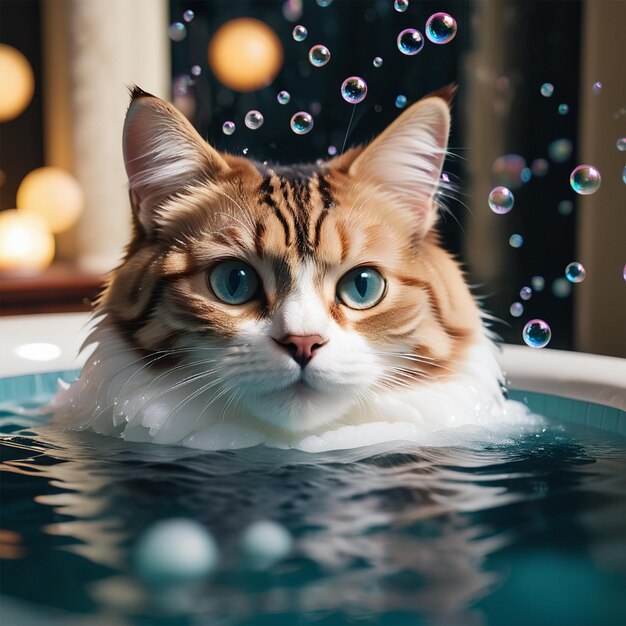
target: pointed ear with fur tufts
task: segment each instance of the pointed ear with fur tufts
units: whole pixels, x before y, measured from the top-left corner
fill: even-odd
[[[148,237],[153,235],[158,219],[159,210],[164,201],[184,188],[200,180],[214,180],[226,173],[229,167],[222,157],[202,139],[187,119],[172,105],[135,87],[131,91],[131,101],[126,116],[123,132],[123,146],[125,165],[129,181],[130,199],[137,222]]]
[[[412,211],[417,216],[419,233],[424,236],[434,225],[437,215],[437,208],[434,197],[439,185],[442,168],[445,157],[450,126],[450,114],[449,105],[454,89],[448,88],[418,101],[404,112],[371,143],[359,152],[348,168],[348,173],[357,179],[377,184],[401,206]]]

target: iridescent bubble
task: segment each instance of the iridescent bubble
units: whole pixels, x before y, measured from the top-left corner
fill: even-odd
[[[187,34],[186,26],[181,22],[174,22],[167,28],[168,36],[171,40],[175,42],[179,42],[184,40]]]
[[[231,135],[235,132],[236,126],[234,122],[230,121],[225,121],[222,126],[222,132],[226,135]]]
[[[559,277],[554,280],[551,286],[552,293],[559,298],[563,298],[568,297],[571,293],[571,283],[567,279],[563,277]]]
[[[552,141],[548,146],[548,154],[551,160],[556,163],[562,163],[568,160],[571,156],[573,148],[572,143],[569,139],[563,138]]]
[[[380,57],[378,56],[374,58],[373,62],[373,66],[376,68],[380,68],[383,64],[383,59]]]
[[[331,156],[335,156],[337,153],[337,147],[333,145],[330,145],[327,150],[328,154]]]
[[[601,184],[601,176],[599,171],[594,167],[590,165],[578,165],[572,172],[570,176],[570,185],[575,192],[581,195],[589,195],[597,191]]]
[[[327,47],[323,45],[315,45],[310,49],[309,54],[309,59],[310,63],[316,67],[321,67],[327,64],[330,59],[331,54]]]
[[[545,286],[545,278],[539,275],[536,275],[531,278],[531,285],[533,290],[537,292],[542,292]]]
[[[532,291],[531,287],[527,286],[523,286],[525,287],[522,287],[519,293],[521,299],[526,301],[529,300],[532,296]]]
[[[277,95],[277,100],[279,104],[284,105],[288,104],[290,101],[291,97],[289,93],[289,92],[282,90],[284,91],[280,91]]]
[[[520,178],[522,182],[522,183],[526,183],[530,181],[532,177],[532,170],[528,167],[524,167],[521,172],[520,174]]]
[[[622,171],[622,180],[626,185],[626,167],[625,165]]]
[[[407,0],[394,0],[394,9],[398,12],[405,12],[407,9],[409,5],[409,1]]]
[[[418,54],[423,49],[424,43],[424,39],[421,33],[417,29],[409,28],[400,32],[397,38],[397,47],[403,54],[411,56]]]
[[[190,22],[195,18],[195,14],[193,10],[185,10],[183,14],[183,18],[185,22],[189,23]]]
[[[573,210],[573,202],[569,200],[563,200],[558,203],[557,210],[560,215],[566,216],[571,214]]]
[[[522,315],[524,311],[524,307],[522,303],[518,302],[515,302],[511,304],[510,308],[510,312],[511,316],[516,317],[516,318],[521,316]]]
[[[433,44],[444,44],[448,43],[454,39],[457,33],[457,24],[454,18],[448,14],[443,12],[439,12],[430,16],[426,22],[425,31],[426,36]]]
[[[532,348],[544,348],[550,342],[551,336],[551,330],[548,324],[544,321],[540,319],[533,319],[526,323],[522,332],[522,336],[525,343]]]
[[[598,81],[597,81],[593,84],[592,88],[592,92],[595,93],[599,93],[601,90],[603,86],[602,82]]]
[[[559,114],[564,116],[565,114],[566,116],[569,111],[569,106],[565,103],[561,103],[558,107],[558,112]]]
[[[292,36],[295,41],[300,42],[304,41],[308,35],[308,31],[306,27],[302,25],[296,25],[292,31]]]
[[[625,263],[623,270],[623,278],[625,282],[626,280],[626,265]]]
[[[333,0],[316,0],[317,5],[323,8],[325,8],[332,4]]]
[[[314,124],[312,116],[307,112],[301,111],[294,114],[291,119],[290,124],[291,128],[293,132],[299,135],[303,135],[308,133],[312,129]]]
[[[522,156],[515,154],[509,154],[498,157],[492,165],[492,173],[495,184],[505,186],[511,189],[517,189],[522,186],[521,173],[526,167],[526,161]]]
[[[405,107],[407,103],[407,97],[401,94],[396,97],[395,102],[395,106],[400,109]]]
[[[571,262],[566,266],[565,271],[565,277],[572,283],[578,283],[583,282],[586,276],[586,271],[582,264],[578,262]]]
[[[367,84],[361,77],[355,76],[351,76],[344,80],[341,87],[341,95],[345,101],[351,104],[357,104],[363,101],[367,94]]]
[[[522,235],[514,233],[510,236],[509,241],[509,245],[514,248],[520,248],[523,244],[523,240],[524,242]]]
[[[191,74],[196,77],[201,75],[201,68],[199,65],[195,65],[191,67]]]
[[[616,146],[618,150],[623,152],[626,151],[626,138],[622,137],[624,138],[619,138],[616,142]]]
[[[491,190],[488,197],[488,203],[491,210],[497,214],[506,214],[514,207],[514,195],[507,187],[499,186]]]
[[[259,128],[263,125],[264,119],[263,114],[256,110],[250,110],[245,116],[244,121],[245,125],[250,129],[255,130]]]
[[[539,158],[531,161],[531,170],[533,175],[537,177],[542,177],[546,175],[548,171],[549,165],[547,161],[543,158]]]
[[[541,95],[545,97],[551,97],[553,94],[555,89],[553,84],[548,82],[541,84],[540,91]]]

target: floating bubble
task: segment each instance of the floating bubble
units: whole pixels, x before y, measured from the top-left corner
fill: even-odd
[[[492,189],[488,197],[488,203],[491,210],[497,214],[506,214],[514,207],[514,195],[507,187],[499,186]]]
[[[522,315],[524,311],[524,307],[522,303],[518,302],[515,302],[511,304],[510,308],[510,312],[511,316],[516,317],[516,318],[521,316]]]
[[[545,97],[550,97],[554,94],[554,90],[555,90],[554,86],[552,83],[546,82],[541,85],[540,90],[541,95]]]
[[[565,271],[565,277],[572,283],[578,283],[583,282],[586,276],[586,271],[582,264],[578,262],[571,262],[566,266]]]
[[[425,31],[426,36],[433,44],[444,44],[448,43],[454,39],[457,33],[457,24],[455,19],[447,13],[439,12],[430,16],[426,22]]]
[[[531,170],[533,175],[537,177],[542,177],[546,175],[548,171],[549,165],[547,161],[543,158],[539,158],[531,161]]]
[[[551,160],[556,163],[562,163],[568,160],[571,156],[573,148],[572,143],[569,139],[562,138],[552,141],[548,146],[548,155]]]
[[[581,195],[589,195],[597,191],[601,184],[601,176],[599,171],[594,167],[590,165],[578,165],[572,172],[570,176],[570,185],[575,192]]]
[[[295,41],[300,42],[304,41],[308,35],[308,31],[306,27],[302,25],[296,25],[292,31],[292,36]]]
[[[522,335],[524,342],[529,346],[533,348],[544,348],[550,342],[551,336],[551,330],[548,324],[544,321],[540,319],[533,319],[526,323],[523,330]]]
[[[557,210],[561,216],[570,215],[573,210],[573,202],[569,200],[563,200],[558,203]]]
[[[395,106],[400,109],[405,107],[407,103],[407,97],[401,94],[396,97],[395,102]]]
[[[168,36],[171,40],[175,42],[179,42],[184,40],[187,34],[186,26],[181,22],[174,22],[167,28]]]
[[[245,116],[244,121],[245,125],[250,129],[255,130],[259,128],[263,125],[264,119],[263,114],[256,110],[250,110]]]
[[[626,167],[625,165],[622,171],[622,180],[626,185]]]
[[[397,37],[397,46],[400,51],[401,52],[406,55],[411,56],[418,54],[422,49],[424,45],[424,39],[421,33],[417,29],[409,28],[400,32]]]
[[[341,95],[345,101],[351,104],[357,104],[363,101],[367,94],[367,85],[364,79],[357,76],[351,76],[343,81],[341,88]]]
[[[323,8],[325,8],[332,4],[333,0],[316,0],[317,5]]]
[[[331,54],[327,47],[323,45],[315,45],[310,49],[309,54],[309,59],[310,63],[316,67],[321,67],[327,64],[330,59]]]
[[[626,280],[626,265],[625,263],[623,270],[623,278],[625,282]]]
[[[331,156],[335,156],[337,153],[337,147],[333,145],[330,145],[327,150],[328,154]]]
[[[522,156],[515,154],[507,154],[497,158],[492,165],[492,174],[495,184],[505,186],[511,189],[517,189],[522,186],[521,173],[526,167],[526,161]]]
[[[374,106],[374,110],[376,113],[380,113],[382,110],[382,106],[377,104],[377,105]]]
[[[524,167],[521,172],[520,174],[520,178],[522,182],[522,183],[526,183],[530,181],[532,177],[532,170],[528,167]]]
[[[626,151],[626,138],[622,137],[623,138],[619,138],[616,142],[616,146],[618,150],[623,152]]]
[[[542,292],[545,286],[545,278],[539,275],[536,275],[531,278],[531,285],[533,290],[537,292]]]
[[[287,556],[291,550],[293,540],[288,530],[278,523],[266,520],[254,522],[244,531],[241,542],[244,563],[251,568],[258,570],[266,570]]]
[[[383,64],[383,59],[380,57],[378,56],[374,58],[373,62],[373,66],[376,68],[380,68]]]
[[[222,126],[222,132],[226,135],[230,136],[231,135],[235,132],[236,126],[234,122],[230,121],[225,121]]]
[[[394,0],[394,9],[398,12],[405,12],[407,9],[409,5],[409,1],[407,0]]]
[[[514,248],[520,248],[523,244],[524,241],[522,235],[514,233],[510,236],[509,241],[509,245]]]
[[[599,93],[601,90],[603,86],[602,82],[598,81],[597,81],[593,84],[592,88],[592,92],[595,93]]]
[[[290,124],[291,128],[293,132],[299,135],[303,135],[308,133],[312,129],[314,124],[312,116],[307,112],[301,111],[294,114],[291,119]]]
[[[247,147],[243,148],[242,153],[245,155],[247,155],[249,151],[249,149],[250,148]]]
[[[560,277],[555,279],[552,283],[551,288],[553,295],[559,298],[563,298],[568,297],[571,293],[571,284],[565,277]]]
[[[282,11],[283,15],[288,21],[293,22],[297,21],[302,15],[303,11],[303,7],[302,0],[286,0],[283,4]]]
[[[532,296],[532,291],[531,287],[527,286],[523,286],[525,287],[522,287],[519,293],[521,299],[526,301],[529,300]]]
[[[558,107],[558,113],[563,116],[568,114],[569,110],[569,106],[565,103],[561,103]]]
[[[196,77],[201,75],[201,67],[198,65],[193,65],[191,68],[191,74]]]
[[[179,97],[187,95],[194,83],[190,76],[186,74],[182,74],[175,77],[172,86],[172,91],[174,95]]]
[[[183,14],[183,18],[185,22],[189,23],[190,22],[195,18],[195,14],[193,10],[185,10]]]
[[[289,92],[282,90],[284,91],[280,91],[277,95],[277,100],[279,104],[284,105],[288,104],[290,101],[291,97],[289,93]]]

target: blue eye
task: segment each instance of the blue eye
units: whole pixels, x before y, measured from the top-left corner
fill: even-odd
[[[339,281],[337,285],[337,297],[345,304],[351,308],[356,309],[367,309],[372,307],[378,303],[383,297],[385,293],[386,283],[383,277],[376,269],[369,267],[358,267],[345,274]]]
[[[217,298],[226,303],[232,305],[238,305],[249,301],[256,295],[259,285],[259,280],[257,274],[251,267],[241,261],[235,260],[228,260],[220,263],[213,268],[210,273],[208,278],[211,289]]]

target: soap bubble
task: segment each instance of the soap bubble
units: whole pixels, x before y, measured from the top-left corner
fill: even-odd
[[[521,173],[526,166],[526,161],[522,156],[515,154],[509,154],[498,157],[492,165],[492,174],[495,184],[505,186],[511,189],[517,189],[522,186]]]
[[[284,105],[288,104],[290,101],[291,97],[289,93],[289,92],[282,90],[284,91],[280,91],[277,95],[277,100],[279,104]]]
[[[552,141],[548,146],[548,155],[553,162],[562,163],[566,161],[570,158],[573,148],[572,143],[569,139],[563,138]]]
[[[586,276],[586,271],[582,264],[578,262],[571,262],[566,266],[565,271],[565,275],[567,279],[572,283],[578,283],[583,282]]]
[[[545,286],[545,278],[539,275],[536,275],[531,278],[531,285],[533,290],[537,292],[542,292]]]
[[[183,18],[185,22],[189,23],[190,22],[195,18],[195,14],[193,10],[185,10],[183,14]]]
[[[299,135],[303,135],[308,133],[312,129],[314,124],[312,116],[307,112],[301,111],[294,114],[291,119],[290,124],[291,128],[293,132]]]
[[[552,293],[559,298],[565,298],[571,294],[571,283],[567,279],[563,277],[559,277],[554,280],[551,286]]]
[[[168,36],[171,40],[175,42],[179,42],[184,40],[187,34],[186,26],[181,22],[174,22],[167,28]]]
[[[245,125],[250,129],[255,130],[259,128],[263,125],[264,119],[263,115],[259,111],[255,110],[250,110],[245,116],[244,121]]]
[[[201,75],[201,67],[198,65],[193,65],[191,68],[191,74],[196,77]]]
[[[624,138],[619,138],[616,142],[616,146],[618,150],[623,152],[626,151],[626,138],[622,137]]]
[[[310,63],[316,67],[321,67],[327,64],[330,59],[331,54],[327,47],[323,45],[315,45],[310,49],[309,54],[309,59]]]
[[[549,165],[547,161],[543,158],[534,159],[531,163],[531,170],[533,175],[537,177],[542,177],[546,175],[549,169]]]
[[[553,95],[554,91],[554,86],[552,83],[546,82],[541,85],[540,90],[541,95],[545,97],[550,97]]]
[[[497,214],[506,214],[514,207],[514,195],[507,187],[499,186],[492,189],[488,197],[488,203],[491,210]]]
[[[225,121],[222,126],[222,132],[226,135],[231,135],[235,132],[236,126],[234,122],[230,121]]]
[[[383,64],[383,59],[380,57],[378,56],[374,58],[373,62],[373,66],[376,68],[380,68]]]
[[[623,278],[625,282],[626,280],[626,265],[625,263],[623,270]]]
[[[316,0],[317,5],[323,8],[325,8],[332,4],[333,0]]]
[[[625,165],[622,171],[622,180],[626,185],[626,167]]]
[[[341,95],[345,101],[351,104],[356,104],[362,102],[365,98],[367,94],[367,85],[364,79],[357,76],[351,76],[343,81],[341,88]]]
[[[398,12],[405,12],[407,9],[409,5],[409,1],[407,0],[394,0],[394,9]]]
[[[523,286],[525,287],[522,287],[519,293],[521,299],[526,301],[529,300],[532,296],[532,291],[531,287],[527,286]]]
[[[524,342],[529,346],[533,348],[544,348],[549,342],[551,338],[551,330],[548,324],[544,321],[540,319],[533,319],[526,323],[523,330],[522,335]]]
[[[558,203],[557,209],[560,215],[570,215],[573,210],[573,203],[569,200],[563,200]]]
[[[426,36],[433,44],[444,44],[448,43],[454,39],[457,33],[457,24],[454,18],[448,14],[443,12],[439,12],[430,16],[426,22],[425,31]]]
[[[328,154],[331,156],[335,156],[337,153],[337,147],[333,145],[330,145],[327,150]]]
[[[396,97],[395,102],[395,106],[400,109],[405,107],[407,103],[407,97],[401,94]]]
[[[303,11],[302,0],[286,0],[283,4],[282,11],[283,16],[290,22],[294,22],[298,20],[302,15]]]
[[[306,27],[302,25],[296,25],[292,31],[292,36],[295,41],[300,42],[304,41],[308,35],[308,31]]]
[[[523,168],[520,174],[520,178],[522,182],[522,183],[526,183],[530,181],[532,177],[532,170],[528,167],[524,167],[526,168]]]
[[[397,47],[403,54],[411,56],[418,54],[422,49],[424,45],[424,40],[422,35],[417,29],[409,28],[400,32],[397,38]]]
[[[593,84],[592,88],[592,92],[595,93],[599,93],[601,90],[603,86],[602,82],[598,81],[597,81]]]
[[[283,559],[290,553],[293,543],[292,535],[282,525],[268,520],[254,522],[244,531],[241,542],[242,554],[245,565],[257,570],[264,570],[269,568],[279,561]]]
[[[594,167],[590,165],[579,165],[571,172],[570,179],[570,185],[575,192],[581,195],[589,195],[597,191],[601,184],[601,176],[599,171]]]
[[[514,233],[510,236],[509,241],[509,245],[514,248],[520,248],[523,244],[524,241],[522,235]]]
[[[567,104],[563,103],[560,103],[558,107],[558,112],[559,114],[564,116],[565,114],[566,116],[569,111],[569,107]]]
[[[516,318],[521,316],[522,315],[524,311],[524,307],[522,303],[518,302],[515,302],[511,304],[510,308],[510,312],[511,316],[516,317]]]

